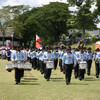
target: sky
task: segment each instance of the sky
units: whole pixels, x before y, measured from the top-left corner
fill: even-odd
[[[3,6],[7,6],[8,5],[12,6],[17,5],[28,5],[32,7],[36,7],[41,6],[47,4],[49,4],[51,2],[60,2],[67,3],[67,0],[0,0],[0,8]],[[76,9],[76,7],[70,7],[69,9],[73,11],[77,10]],[[96,8],[94,4],[91,9],[91,11],[95,10],[93,9]],[[98,24],[99,29],[100,28],[100,24]]]

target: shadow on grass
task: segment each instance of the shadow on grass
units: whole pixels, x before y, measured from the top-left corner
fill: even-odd
[[[23,80],[20,82],[36,82],[38,81],[30,80]]]
[[[36,78],[22,78],[25,80],[39,80]]]
[[[65,81],[64,78],[51,78],[50,77],[51,81],[56,82],[60,82]]]
[[[84,81],[98,81],[98,80],[92,77],[87,77],[89,78],[85,78]]]
[[[18,85],[39,85],[41,84],[35,83],[21,83]]]
[[[63,78],[49,78],[52,79],[65,79]]]
[[[88,85],[90,84],[80,83],[71,83],[71,85]]]

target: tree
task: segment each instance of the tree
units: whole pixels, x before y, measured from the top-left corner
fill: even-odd
[[[22,24],[23,28],[22,31],[20,31],[22,38],[23,42],[24,40],[26,44],[32,40],[33,40],[33,36],[34,38],[37,33],[42,39],[42,43],[46,45],[47,44],[53,44],[55,42],[59,41],[60,38],[62,34],[67,32],[68,28],[66,25],[66,21],[69,19],[70,15],[70,13],[68,9],[68,5],[64,3],[54,2],[51,3],[47,5],[45,5],[42,7],[33,8],[33,9],[24,13],[19,16],[18,17],[17,19],[15,18],[16,21],[18,21],[18,23],[22,23],[23,25]]]
[[[34,20],[35,20],[38,25],[39,25],[40,29],[41,30],[39,35],[45,40],[47,41],[44,43],[49,44],[53,44],[55,42],[59,41],[60,38],[63,33],[67,33],[68,27],[66,26],[66,22],[69,18],[70,17],[70,13],[68,9],[68,5],[64,3],[54,2],[50,3],[49,5],[45,5],[45,6],[39,8],[38,12],[34,15],[36,16],[33,15],[35,14],[31,15],[35,17],[30,17]]]
[[[87,0],[83,3],[85,4],[83,4],[78,7],[78,11],[75,11],[73,17],[69,20],[72,20],[70,21],[69,21],[69,25],[71,25],[71,22],[72,21],[74,21],[72,24],[74,28],[76,28],[80,30],[82,30],[82,38],[84,39],[85,38],[85,34],[86,32],[84,31],[89,30],[97,29],[96,28],[95,22],[96,23],[94,19],[95,19],[94,15],[90,10],[91,6],[93,2],[92,0]]]
[[[3,36],[3,44],[4,46],[5,33],[6,28],[7,30],[8,24],[8,23],[10,19],[9,11],[4,9],[0,9],[0,30]]]

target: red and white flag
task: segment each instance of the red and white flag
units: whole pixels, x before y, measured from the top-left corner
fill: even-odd
[[[36,34],[36,41],[41,42],[41,41],[40,37]]]
[[[36,48],[40,49],[41,46],[40,45],[37,41],[36,43]]]

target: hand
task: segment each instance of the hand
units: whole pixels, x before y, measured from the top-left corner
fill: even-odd
[[[64,71],[64,66],[62,66],[62,67]]]
[[[82,60],[78,59],[79,62]]]
[[[54,60],[56,59],[54,58],[53,58]]]
[[[75,67],[76,67],[76,65],[72,66]]]

